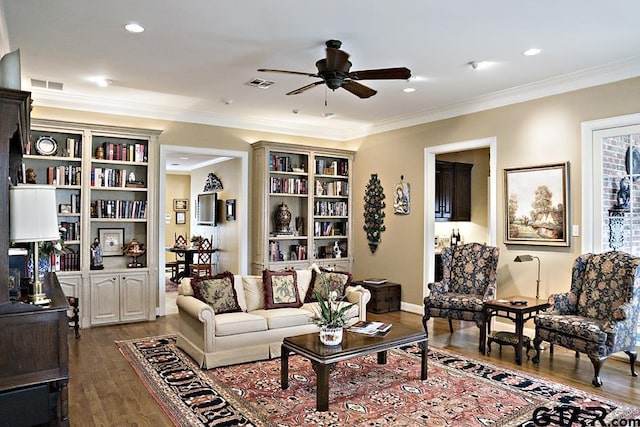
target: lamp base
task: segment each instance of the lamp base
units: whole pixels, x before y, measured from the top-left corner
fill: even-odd
[[[48,305],[53,301],[49,298],[48,298],[46,294],[42,293],[38,294],[30,295],[28,297],[30,303],[36,305]]]

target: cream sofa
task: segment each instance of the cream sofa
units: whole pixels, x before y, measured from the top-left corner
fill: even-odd
[[[215,314],[212,308],[207,304],[194,297],[189,279],[184,279],[178,290],[177,303],[179,314],[179,330],[177,336],[177,345],[192,357],[200,367],[206,369],[234,364],[279,357],[283,338],[318,331],[318,326],[311,321],[317,311],[317,303],[305,303],[301,308],[290,308],[264,309],[264,295],[262,277],[234,275],[234,286],[241,312]],[[352,324],[358,320],[366,320],[366,305],[371,298],[370,291],[360,286],[348,286],[345,293],[346,299],[340,304],[355,303],[350,312]],[[296,270],[297,286],[300,295],[304,298],[311,282],[312,272],[307,270]]]

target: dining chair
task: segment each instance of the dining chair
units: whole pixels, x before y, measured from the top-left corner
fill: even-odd
[[[211,276],[213,275],[213,264],[212,266],[213,253],[212,238],[202,238],[198,247],[197,257],[194,263],[190,264],[190,269],[192,277]]]
[[[177,279],[179,274],[185,267],[185,258],[184,253],[175,253],[174,256],[175,256],[174,260],[170,260],[165,262],[165,271],[170,273],[171,280],[177,283]],[[187,242],[186,237],[181,235],[176,235],[174,242],[174,248],[187,248]]]

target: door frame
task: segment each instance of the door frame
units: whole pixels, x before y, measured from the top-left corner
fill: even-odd
[[[436,171],[435,164],[436,155],[447,153],[473,150],[483,148],[489,148],[489,169],[490,173],[488,191],[488,245],[496,246],[497,202],[497,137],[492,137],[483,138],[428,147],[424,148],[424,162],[425,166],[424,183],[424,198],[425,202],[424,213],[424,247],[423,252],[424,256],[423,263],[423,298],[428,292],[427,284],[433,281],[435,276],[435,267],[434,263],[435,255],[434,239],[435,235],[435,175]]]

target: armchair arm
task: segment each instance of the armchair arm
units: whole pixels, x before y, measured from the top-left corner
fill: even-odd
[[[371,297],[370,291],[360,285],[354,286],[348,286],[345,290],[345,297],[350,303],[357,304],[359,308],[359,320],[366,320],[366,304],[370,301]]]
[[[436,282],[432,282],[427,284],[428,289],[430,290],[430,295],[428,296],[435,295],[440,295],[448,292],[448,287],[443,281],[440,281]]]
[[[575,306],[576,302],[572,300],[570,291],[565,293],[553,294],[548,297],[548,301],[551,305],[551,307],[545,311],[555,314],[559,314],[564,315],[568,314],[575,313]]]

